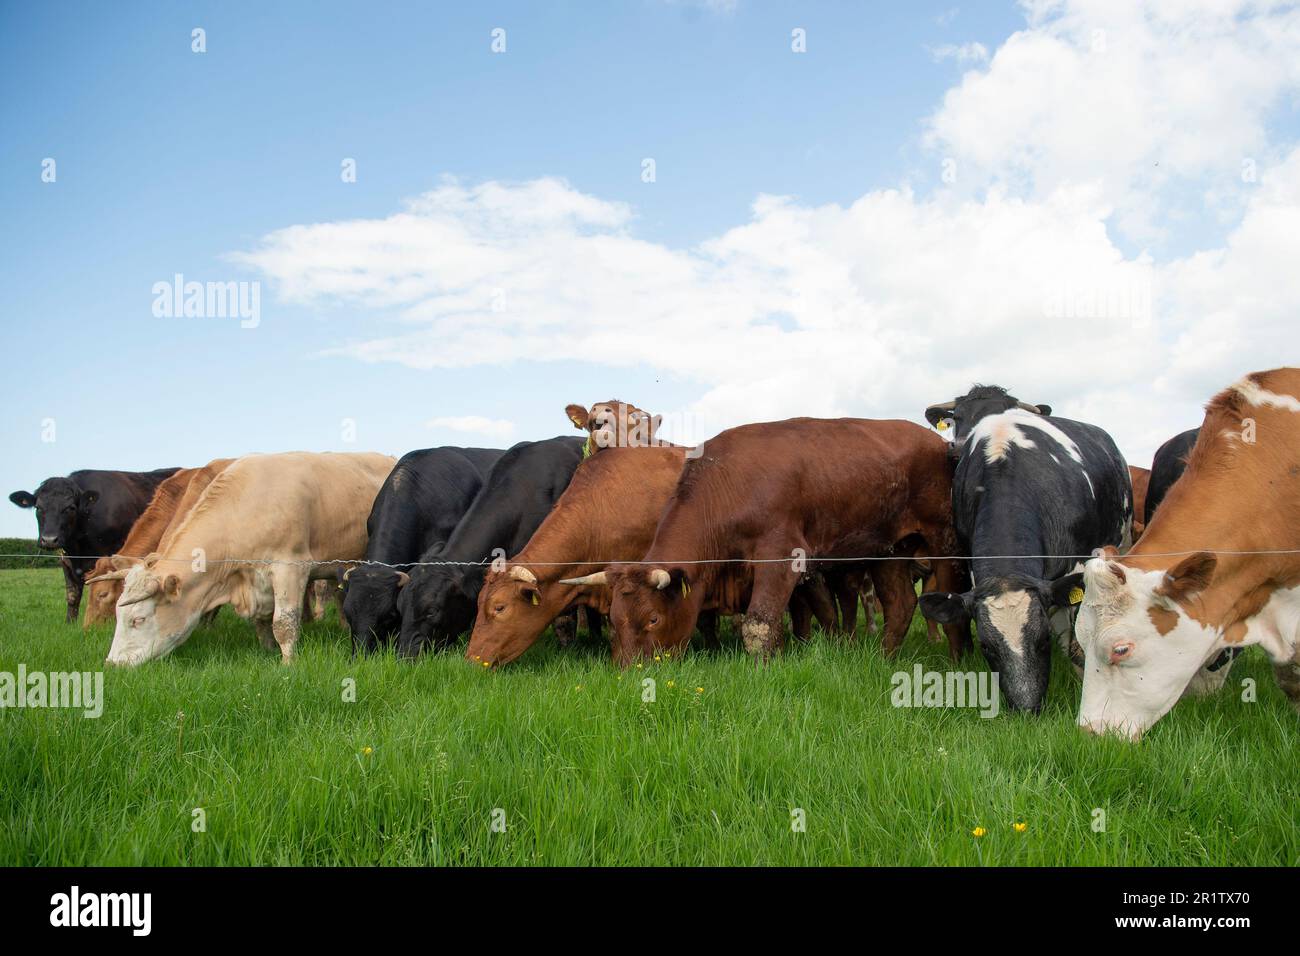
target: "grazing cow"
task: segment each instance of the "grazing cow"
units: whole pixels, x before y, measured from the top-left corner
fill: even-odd
[[[413,451],[403,456],[389,475],[374,502],[367,523],[368,541],[365,558],[374,565],[362,565],[340,571],[341,611],[351,631],[354,652],[373,650],[378,642],[399,631],[401,620],[397,608],[398,591],[409,579],[410,564],[430,549],[445,543],[483,485],[484,479],[505,451],[498,449],[444,447]]]
[[[1050,666],[1050,634],[1054,630],[1077,667],[1080,663],[1077,647],[1070,643],[1071,596],[1077,598],[1079,557],[1107,545],[1128,546],[1131,542],[1132,511],[1128,467],[1110,435],[1095,426],[1027,410],[1004,392],[1006,411],[975,413],[963,397],[950,404],[954,419],[967,429],[953,483],[953,512],[962,553],[972,556],[973,589],[960,594],[936,592],[921,596],[922,614],[941,623],[973,616],[981,649],[1011,707],[1038,713],[1047,688]],[[989,386],[980,386],[976,407],[988,407]]]
[[[1133,537],[1134,542],[1139,538],[1145,527],[1145,505],[1151,473],[1148,469],[1130,465],[1128,469],[1132,491]]]
[[[479,592],[494,550],[515,555],[526,544],[570,482],[583,457],[584,441],[575,438],[559,437],[536,442],[522,442],[509,449],[493,467],[475,499],[446,542],[420,556],[420,562],[444,561],[449,563],[436,566],[416,565],[410,569],[408,582],[399,590],[398,605],[401,621],[397,650],[400,657],[415,658],[426,645],[442,646],[472,627]]]
[[[1188,456],[1196,443],[1200,428],[1184,431],[1165,442],[1155,453],[1142,514],[1144,525],[1150,522],[1171,487],[1185,471]],[[1140,513],[1135,508],[1135,515]]]
[[[114,553],[121,547],[135,522],[147,507],[158,485],[176,472],[178,468],[166,468],[147,472],[88,470],[75,471],[66,477],[50,477],[39,485],[36,492],[18,491],[10,495],[10,500],[21,508],[35,508],[40,547],[51,550],[62,549],[66,554],[61,561],[65,579],[66,622],[74,622],[78,613],[84,586],[84,576],[98,557]]]
[[[1084,573],[1085,596],[1078,619],[1078,637],[1086,658],[1078,724],[1088,731],[1113,733],[1136,740],[1173,706],[1196,673],[1224,650],[1258,644],[1270,655],[1281,688],[1300,711],[1300,369],[1285,368],[1251,374],[1212,398],[1182,477],[1171,487],[1138,544],[1122,558],[1111,554],[1088,561]]]
[[[218,459],[201,468],[179,470],[159,485],[149,505],[133,526],[121,548],[113,555],[99,558],[84,582],[89,588],[82,628],[115,619],[115,606],[122,592],[122,581],[128,568],[136,562],[129,559],[142,559],[158,548],[168,529],[179,522],[214,477],[235,459]]]
[[[650,544],[661,512],[675,487],[685,459],[685,448],[617,448],[594,455],[576,470],[569,485],[522,550],[513,556],[506,567],[488,572],[478,598],[477,612],[466,657],[487,667],[508,664],[524,653],[558,615],[577,604],[608,613],[609,597],[599,572],[609,561],[638,559]]]
[[[569,404],[564,411],[576,429],[588,432],[583,454],[585,458],[601,448],[618,447],[644,448],[664,444],[655,437],[662,420],[662,415],[652,415],[634,406],[615,399],[593,405],[589,410],[579,404]]]
[[[132,666],[167,654],[187,638],[204,614],[228,603],[242,617],[253,620],[262,646],[280,651],[283,662],[290,662],[299,633],[304,603],[311,580],[334,577],[338,563],[362,559],[366,546],[366,517],[383,482],[396,462],[389,456],[367,453],[292,453],[243,456],[215,477],[177,528],[167,535],[164,552],[153,554],[127,572],[117,610],[117,626],[106,663]]]
[[[998,386],[974,385],[966,395],[959,399],[930,406],[925,410],[925,417],[930,424],[940,431],[953,430],[953,437],[948,449],[949,458],[955,462],[960,458],[964,446],[976,425],[987,416],[1000,414],[1013,409],[1043,416],[1051,416],[1051,406],[1044,404],[1030,404],[1007,394],[1006,390]]]
[[[615,661],[623,666],[660,648],[674,649],[687,642],[701,610],[745,610],[742,637],[747,651],[764,659],[782,646],[783,614],[804,569],[801,554],[810,569],[844,567],[814,559],[902,555],[921,549],[932,555],[953,555],[956,542],[951,522],[950,473],[942,440],[915,424],[899,421],[796,419],[731,428],[707,442],[698,458],[689,459],[641,564],[613,564],[604,572],[610,589]],[[870,561],[869,571],[885,609],[884,650],[892,654],[902,642],[916,604],[909,560]],[[960,575],[953,561],[937,561],[941,580],[951,588]],[[950,651],[958,657],[963,644],[959,625],[949,628]]]

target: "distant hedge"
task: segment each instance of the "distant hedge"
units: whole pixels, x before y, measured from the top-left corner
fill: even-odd
[[[0,555],[32,555],[33,557],[0,557],[0,570],[40,567],[47,568],[56,568],[60,566],[56,555],[52,552],[40,549],[34,539],[9,538],[0,538]],[[35,557],[37,555],[44,555],[44,557]]]

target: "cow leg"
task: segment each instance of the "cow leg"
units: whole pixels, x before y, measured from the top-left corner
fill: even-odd
[[[907,561],[897,560],[877,562],[872,574],[876,592],[884,608],[884,627],[882,645],[886,657],[892,657],[901,645],[910,625],[917,602],[910,569]]]
[[[697,626],[700,636],[700,646],[707,650],[717,650],[721,645],[718,633],[718,615],[716,611],[702,611],[698,617]]]
[[[65,623],[74,623],[78,615],[84,587],[84,569],[66,557],[61,557],[60,561],[65,579],[65,592],[66,610]]]
[[[869,572],[863,574],[859,590],[859,594],[863,609],[864,615],[865,632],[868,637],[874,636],[878,629],[876,617],[877,613],[877,601],[875,587]]]
[[[603,623],[602,616],[599,611],[591,607],[584,607],[584,614],[587,626],[588,638],[593,642],[600,642],[603,637]]]
[[[1296,656],[1286,663],[1274,666],[1274,673],[1280,687],[1297,711],[1300,712],[1300,650]]]
[[[788,607],[791,620],[792,632],[796,638],[802,642],[808,641],[811,633],[812,609],[810,604],[803,592],[804,588],[796,588],[792,594]]]
[[[290,565],[275,566],[271,572],[274,601],[274,611],[272,621],[272,631],[276,645],[280,648],[283,664],[291,663],[301,629],[304,600],[308,589],[307,572],[302,568]]]
[[[273,631],[271,617],[254,618],[254,625],[257,636],[263,648],[270,651],[278,650],[279,646],[276,641]]]
[[[575,642],[577,631],[576,610],[567,612],[556,617],[552,623],[560,646],[567,647]]]
[[[934,561],[932,577],[935,590],[959,593],[966,591],[970,585],[970,577],[961,563],[954,560]],[[953,661],[958,661],[962,655],[973,650],[970,618],[964,617],[956,623],[942,625],[948,640],[950,656]]]
[[[850,640],[856,640],[858,599],[861,583],[859,572],[853,571],[833,575],[830,580],[839,620],[838,631]]]
[[[750,600],[741,630],[745,650],[759,660],[766,660],[782,646],[784,614],[799,578],[785,562],[756,565]]]

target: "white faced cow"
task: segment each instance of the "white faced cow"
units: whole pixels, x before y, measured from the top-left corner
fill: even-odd
[[[341,563],[363,558],[367,543],[366,520],[376,496],[396,459],[371,453],[293,453],[245,456],[228,467],[210,483],[179,527],[169,532],[166,553],[154,553],[124,574],[124,591],[116,607],[117,626],[106,662],[132,666],[167,654],[186,639],[205,613],[227,604],[254,623],[264,647],[279,650],[285,663],[292,658],[309,581],[332,578]]]

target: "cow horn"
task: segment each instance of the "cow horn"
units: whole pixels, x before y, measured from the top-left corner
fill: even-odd
[[[558,583],[570,585],[593,586],[603,586],[607,585],[606,572],[602,570],[585,576],[567,579],[563,579]]]
[[[155,596],[161,592],[162,588],[161,582],[153,576],[145,587],[143,592],[128,599],[119,600],[119,606],[126,606],[141,602]]]
[[[123,580],[126,576],[128,571],[122,570],[118,570],[104,573],[100,575],[85,579],[84,583],[89,584],[101,581],[112,580]]]
[[[936,411],[950,411],[955,410],[956,400],[946,402],[938,403],[928,406],[927,411],[933,410]]]
[[[527,568],[520,565],[512,565],[509,571],[509,578],[531,584],[537,584],[537,577]]]
[[[410,581],[410,577],[408,573],[401,571],[397,571],[398,583],[398,587],[399,589],[406,586]]]
[[[1036,414],[1042,414],[1041,409],[1037,406],[1023,401],[1017,400],[1017,407],[1023,410]]]
[[[668,571],[661,568],[657,568],[650,572],[649,579],[657,589],[662,590],[668,587],[671,582],[671,577]]]
[[[342,580],[346,583],[349,579],[350,575],[356,567],[348,567],[344,572]]]

